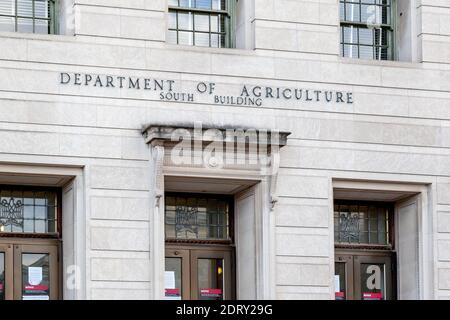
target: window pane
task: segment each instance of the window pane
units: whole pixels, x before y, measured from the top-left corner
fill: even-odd
[[[171,6],[178,6],[178,0],[168,0],[168,5]]]
[[[343,27],[344,35],[344,43],[349,44],[357,44],[358,40],[358,28],[352,26],[350,27]]]
[[[195,239],[229,239],[229,205],[227,201],[212,198],[196,197],[168,197],[170,201],[166,201],[165,212],[166,234],[166,238]],[[195,38],[197,42],[200,36],[209,36],[209,34],[196,34]]]
[[[359,28],[359,43],[362,44],[369,45],[373,45],[373,29]]]
[[[346,9],[345,13],[346,17],[346,21],[360,22],[360,13],[359,4],[351,4],[347,3],[346,5]]]
[[[224,280],[223,259],[198,259],[198,291],[199,300],[222,300],[223,298]]]
[[[353,243],[366,244],[389,245],[389,234],[387,226],[389,223],[389,206],[381,203],[374,205],[359,205],[361,204],[351,205],[339,204],[335,205],[334,220],[335,227],[334,225],[335,242],[340,243]],[[367,48],[372,49],[372,47]]]
[[[344,57],[354,58],[358,58],[358,46],[354,45],[344,45]]]
[[[33,17],[33,1],[31,0],[17,0],[17,12],[18,16],[31,17]]]
[[[176,29],[177,27],[177,13],[175,12],[169,12],[168,17],[168,25],[169,29]]]
[[[210,18],[211,32],[218,32],[219,24],[219,20],[217,15],[211,15]]]
[[[210,34],[208,33],[195,33],[195,46],[206,47],[210,47]]]
[[[196,8],[203,9],[212,9],[211,4],[211,0],[196,0]]]
[[[167,38],[167,42],[171,44],[177,44],[177,32],[175,31],[169,31],[168,34]]]
[[[193,33],[191,32],[181,32],[181,30],[178,34],[178,43],[182,45],[193,45]]]
[[[42,18],[49,18],[49,1],[47,0],[35,0],[35,7],[34,11],[35,13],[35,17]]]
[[[181,30],[193,30],[193,17],[192,13],[185,13],[179,12],[178,15],[178,28]]]
[[[50,269],[49,260],[49,255],[47,254],[24,253],[22,256],[22,290],[23,300],[36,299],[49,300],[50,294],[50,284],[49,273]]]
[[[181,300],[182,294],[182,258],[165,258],[165,281],[166,279],[165,288],[165,295],[166,299],[171,300]]]
[[[30,233],[40,233],[57,232],[57,216],[58,206],[56,193],[51,192],[18,191],[4,190],[0,190],[0,232]]]
[[[0,14],[5,15],[14,15],[15,13],[15,0],[3,0],[1,1],[0,2]]]
[[[225,9],[222,5],[221,1],[219,0],[212,0],[212,9],[215,10],[225,10]]]
[[[0,31],[13,32],[15,31],[15,19],[11,17],[0,17]]]
[[[362,298],[364,300],[385,300],[385,264],[361,264],[360,268],[361,276],[361,284],[360,282]]]
[[[196,14],[195,17],[195,30],[198,31],[202,31],[209,32],[209,15],[200,14]]]
[[[338,300],[346,300],[346,263],[336,262],[335,265],[335,299]]]
[[[211,34],[211,47],[218,48],[219,46],[219,35],[217,34]]]
[[[187,7],[191,8],[195,6],[194,5],[195,0],[179,0],[180,5],[178,6],[183,7]]]
[[[374,48],[370,46],[360,46],[359,49],[360,58],[363,59],[373,59],[374,57]]]
[[[33,21],[32,19],[28,19],[18,18],[17,23],[17,30],[18,32],[29,33],[33,33]]]

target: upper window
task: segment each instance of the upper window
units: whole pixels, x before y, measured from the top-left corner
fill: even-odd
[[[165,198],[165,231],[167,240],[231,240],[230,230],[231,202],[228,198],[217,196],[199,195],[167,194]]]
[[[16,188],[12,189],[6,188],[0,189],[0,233],[14,233],[57,234],[58,230],[58,211],[59,205],[57,192],[49,190],[20,189]]]
[[[235,0],[169,0],[169,7],[168,42],[174,44],[199,46],[221,48],[229,48],[234,47],[233,31],[235,4]]]
[[[393,11],[395,0],[340,0],[341,52],[342,56],[352,58],[356,58],[378,60],[394,60],[394,50],[393,46],[394,42],[394,18]]]
[[[336,244],[354,244],[392,246],[392,209],[390,204],[380,203],[361,203],[337,201],[334,207],[334,232]]]
[[[56,0],[0,0],[0,31],[48,34],[56,34],[56,24],[55,20],[56,14],[56,8],[55,4]]]

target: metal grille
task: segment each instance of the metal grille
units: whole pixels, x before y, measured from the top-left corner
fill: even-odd
[[[55,20],[56,16],[56,9],[55,0],[0,0],[0,31],[19,32],[29,33],[52,34],[56,33],[56,24]]]
[[[57,232],[57,214],[58,210],[57,195],[55,192],[44,191],[10,190],[0,190],[0,232],[13,233],[28,233],[51,234]]]
[[[234,1],[226,0],[169,0],[169,21],[168,42],[174,44],[222,48],[232,46],[231,35],[231,22],[234,9],[233,6]]]
[[[334,225],[335,243],[344,244],[356,244],[379,245],[391,245],[390,236],[390,206],[381,204],[335,204],[334,211]]]
[[[229,213],[230,207],[228,201],[212,197],[192,196],[167,196],[165,199],[165,230],[167,239],[177,239],[218,240],[229,240]]]
[[[345,57],[366,59],[379,60],[390,60],[394,59],[393,48],[394,24],[393,5],[395,0],[340,0],[341,37],[341,54]]]

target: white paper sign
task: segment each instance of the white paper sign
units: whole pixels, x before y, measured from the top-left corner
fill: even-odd
[[[175,272],[173,271],[165,271],[165,288],[168,289],[174,289],[176,288],[175,281]]]
[[[335,275],[335,292],[340,292],[340,277],[339,275]]]
[[[43,278],[43,276],[42,267],[29,267],[28,270],[28,281],[30,285],[38,285],[42,282]]]
[[[35,295],[33,296],[24,296],[23,295],[22,300],[49,300],[49,296],[47,295]]]

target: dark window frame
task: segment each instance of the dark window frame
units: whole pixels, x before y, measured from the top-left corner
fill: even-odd
[[[186,45],[190,45],[181,43],[180,42],[179,32],[187,32],[192,33],[192,46],[196,46],[195,35],[198,34],[209,34],[209,46],[198,46],[206,48],[208,47],[215,48],[235,48],[235,42],[234,38],[235,34],[235,22],[236,0],[225,0],[225,9],[212,9],[196,8],[196,0],[191,0],[195,3],[193,7],[184,7],[180,5],[180,0],[176,0],[179,6],[169,5],[168,10],[168,14],[175,13],[176,17],[176,24],[175,28],[168,28],[168,32],[176,32],[176,43],[171,44]],[[197,31],[195,28],[195,18],[196,14],[208,15],[209,19],[209,31]],[[181,13],[192,13],[192,30],[184,29],[179,28],[179,21],[178,14]],[[211,31],[211,16],[217,16],[218,22],[218,31]],[[219,27],[221,22],[220,21],[221,16],[225,16],[225,30],[221,31]],[[212,35],[218,35],[218,47],[212,46]],[[220,35],[224,38],[224,44],[222,47]]]
[[[378,201],[369,201],[349,200],[345,200],[335,199],[333,205],[333,222],[334,218],[335,209],[336,205],[355,206],[368,206],[383,207],[388,210],[388,227],[386,231],[388,231],[388,240],[389,240],[387,244],[365,243],[341,242],[337,242],[335,236],[335,225],[333,225],[333,236],[334,240],[335,248],[342,249],[358,249],[381,250],[387,250],[392,251],[395,247],[395,204],[390,202]],[[370,226],[369,228],[369,234],[370,232]]]
[[[23,16],[18,14],[18,0],[13,0],[14,4],[14,14],[9,15],[0,13],[0,17],[9,18],[14,19],[14,32],[20,32],[18,29],[19,26],[18,21],[19,19],[26,20],[31,20],[33,28],[33,34],[37,34],[36,31],[36,21],[48,21],[48,31],[46,34],[58,34],[58,25],[57,21],[59,0],[47,0],[49,8],[48,17],[44,18],[45,17],[36,17],[35,12],[35,2],[39,0],[30,0],[32,4],[31,12],[32,10],[32,16]]]
[[[42,233],[20,232],[0,232],[0,238],[32,238],[51,239],[55,239],[62,240],[62,192],[61,188],[44,186],[42,187],[38,186],[16,185],[6,185],[0,184],[0,190],[17,191],[46,192],[44,191],[56,193],[56,199],[57,203],[56,208],[56,232],[48,233]]]
[[[349,58],[351,57],[345,55],[345,46],[357,47],[357,57],[352,57],[350,58],[362,59],[360,47],[372,48],[372,58],[368,60],[385,61],[392,60],[396,60],[395,51],[396,15],[396,0],[389,0],[390,4],[376,3],[370,3],[365,0],[361,0],[357,2],[352,2],[348,0],[339,0],[340,11],[342,5],[344,5],[343,18],[340,13],[340,52],[341,56]],[[361,12],[362,6],[370,6],[390,8],[389,21],[391,23],[385,23],[377,24],[377,28],[371,28],[374,27],[362,21],[362,14]],[[347,20],[346,13],[347,15],[346,4],[353,5],[359,5],[359,20],[357,21]],[[361,44],[360,37],[359,29],[372,29],[372,44]],[[345,27],[352,27],[356,29],[357,41],[352,43],[348,42],[345,42]],[[388,37],[387,44],[376,45],[375,41],[377,32],[380,38],[385,32]],[[388,56],[384,57],[382,53],[377,56],[377,50],[381,50],[379,49],[386,50]]]
[[[202,244],[206,245],[211,244],[217,245],[219,244],[230,245],[234,243],[234,212],[235,214],[234,205],[234,198],[232,195],[228,195],[205,193],[200,193],[178,192],[165,192],[165,198],[170,197],[183,197],[187,198],[190,197],[208,199],[215,199],[224,201],[228,203],[229,212],[228,213],[228,231],[229,239],[192,239],[172,238],[168,238],[165,233],[165,242],[168,243],[193,244]],[[166,224],[165,220],[166,214],[166,207],[164,204],[164,229],[165,231]]]

